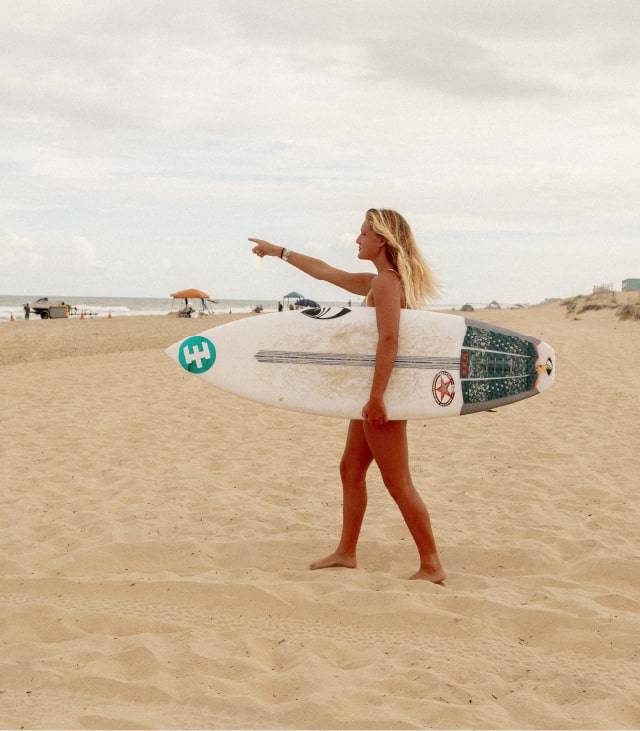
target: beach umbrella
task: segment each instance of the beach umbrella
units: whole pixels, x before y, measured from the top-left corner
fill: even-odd
[[[204,299],[208,299],[213,302],[209,297],[208,293],[198,289],[193,288],[189,288],[172,293],[170,296],[175,299],[184,299],[184,309],[179,312],[189,311],[189,317],[192,310],[194,309],[189,310],[189,299],[200,299],[202,304],[201,311],[204,312],[209,312]]]
[[[193,288],[191,288],[172,293],[170,296],[174,298],[181,299],[189,299],[187,298],[202,299],[209,298],[209,295],[201,290]]]

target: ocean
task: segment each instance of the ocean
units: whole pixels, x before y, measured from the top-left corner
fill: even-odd
[[[98,317],[140,316],[149,315],[166,315],[177,311],[184,305],[184,301],[170,298],[91,297],[70,297],[49,295],[49,302],[56,303],[63,301],[73,307],[71,317],[78,317],[82,314],[85,318]],[[221,314],[251,313],[258,305],[262,306],[264,312],[277,311],[278,300],[254,299],[222,299],[212,303],[207,303],[209,309],[214,313]],[[32,304],[40,295],[0,295],[0,323],[12,320],[25,320],[24,303]],[[352,300],[328,301],[318,302],[324,306],[360,306],[363,298],[355,295]],[[460,309],[461,304],[449,304],[437,303],[428,308],[434,310],[447,310]],[[191,306],[199,310],[200,304],[199,300],[191,300]],[[471,303],[477,308],[487,307],[486,303]],[[31,312],[31,319],[40,319],[38,315]]]
[[[170,298],[91,297],[71,297],[48,295],[49,303],[65,302],[72,307],[71,317],[79,317],[82,313],[85,318],[94,317],[113,317],[128,316],[165,315],[175,312],[184,306],[184,301]],[[277,311],[278,300],[236,299],[222,299],[212,303],[207,301],[207,306],[213,312],[219,314],[251,313],[258,305],[262,305],[264,312]],[[39,297],[32,295],[0,295],[0,322],[11,320],[11,315],[16,320],[25,318],[24,303],[32,304]],[[321,305],[347,306],[348,300],[331,302],[322,302]],[[198,310],[200,306],[200,300],[190,300],[191,306]],[[351,301],[353,306],[358,306],[362,298],[358,297]],[[32,312],[31,319],[41,319]]]

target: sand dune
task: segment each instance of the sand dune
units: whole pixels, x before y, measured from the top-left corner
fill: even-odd
[[[518,310],[477,312],[474,316],[545,339],[557,349],[558,381],[550,393],[497,411],[456,419],[409,423],[413,478],[428,504],[449,577],[446,588],[405,580],[417,567],[414,545],[375,468],[369,478],[369,503],[356,570],[307,571],[308,562],[333,548],[339,527],[341,500],[337,468],[347,425],[338,420],[273,410],[196,383],[162,355],[163,347],[210,324],[159,317],[10,323],[0,327],[0,407],[5,432],[0,447],[1,525],[0,557],[0,728],[635,728],[640,726],[640,511],[636,497],[639,473],[640,323],[618,320],[610,309],[569,316],[558,303]]]

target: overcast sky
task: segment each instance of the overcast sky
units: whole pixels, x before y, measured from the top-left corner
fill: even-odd
[[[385,0],[75,1],[0,1],[0,294],[131,296],[165,296],[174,290],[195,285],[220,298],[274,299],[293,288],[317,299],[343,299],[340,289],[311,280],[283,262],[251,256],[248,235],[269,239],[354,271],[368,267],[357,260],[355,240],[367,207],[394,207],[406,216],[440,281],[442,302],[532,302],[589,291],[594,284],[640,276],[640,1],[504,0]]]

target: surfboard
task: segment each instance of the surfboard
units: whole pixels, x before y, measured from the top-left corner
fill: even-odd
[[[359,419],[363,405],[368,401],[374,370],[378,335],[374,308],[319,307],[254,316],[221,325],[171,345],[165,353],[196,378],[230,392],[264,404],[300,412]],[[457,315],[420,310],[402,310],[397,358],[384,397],[389,419],[421,419],[463,415],[504,406],[538,394],[552,386],[556,373],[556,357],[552,347],[539,339]]]

